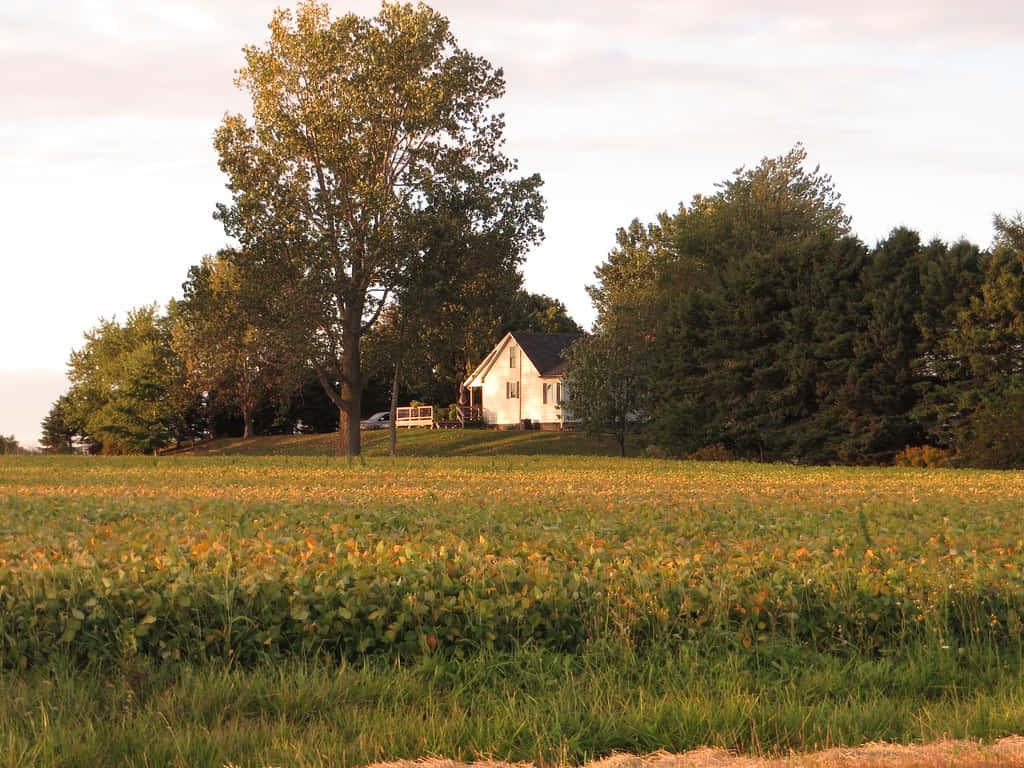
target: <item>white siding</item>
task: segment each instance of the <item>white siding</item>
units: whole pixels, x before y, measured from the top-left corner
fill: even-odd
[[[482,389],[483,417],[485,423],[494,426],[518,426],[524,419],[544,423],[558,423],[561,419],[557,402],[556,385],[561,381],[561,377],[542,378],[528,357],[516,346],[515,357],[516,363],[515,367],[510,366],[509,342],[515,343],[510,339],[499,349],[493,365],[484,377]],[[507,396],[508,383],[518,383],[520,397],[516,398]],[[550,385],[548,402],[544,404],[543,387],[545,383]]]

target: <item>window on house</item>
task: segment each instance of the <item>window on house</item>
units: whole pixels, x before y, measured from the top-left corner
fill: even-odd
[[[510,345],[509,350],[509,368],[516,368],[516,349],[514,345]]]
[[[506,399],[512,399],[519,398],[519,381],[510,381],[506,383]]]
[[[547,383],[543,383],[542,388],[542,404],[549,404],[549,396],[551,384]]]
[[[559,382],[555,385],[556,389],[556,403],[561,403],[564,398],[564,392],[562,383]]]

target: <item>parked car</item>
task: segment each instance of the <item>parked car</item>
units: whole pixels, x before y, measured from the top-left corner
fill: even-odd
[[[379,412],[360,422],[360,430],[374,430],[387,428],[390,424],[390,412]]]

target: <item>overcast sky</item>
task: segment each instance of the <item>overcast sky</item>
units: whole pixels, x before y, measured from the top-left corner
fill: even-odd
[[[1024,4],[1009,0],[862,0],[858,4],[763,0],[676,1],[664,0],[436,0],[461,44],[506,70],[507,149],[525,173],[540,172],[548,205],[545,243],[530,254],[525,269],[527,288],[563,299],[576,319],[588,326],[594,317],[584,288],[614,242],[614,232],[635,217],[649,220],[764,156],[784,154],[797,140],[835,181],[858,234],[871,244],[899,224],[917,229],[923,236],[991,242],[991,215],[1024,209]],[[179,294],[188,267],[227,242],[211,210],[227,198],[210,137],[226,111],[245,111],[246,101],[232,84],[244,44],[263,44],[276,0],[1,0],[0,5],[0,262],[0,431],[33,446],[50,403],[67,388],[62,374],[69,354],[98,319]],[[332,0],[332,11],[373,15],[380,4],[366,0]]]

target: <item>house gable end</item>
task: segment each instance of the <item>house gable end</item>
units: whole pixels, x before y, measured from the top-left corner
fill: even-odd
[[[519,332],[512,332],[511,335],[536,369],[539,375],[544,378],[555,377],[561,377],[567,366],[568,361],[562,357],[562,352],[574,341],[580,337],[575,334],[550,334]]]
[[[509,341],[513,335],[512,333],[507,333],[484,358],[465,381],[463,386],[467,388],[472,387],[478,387],[482,385],[487,375],[498,361],[501,355],[507,347]]]

